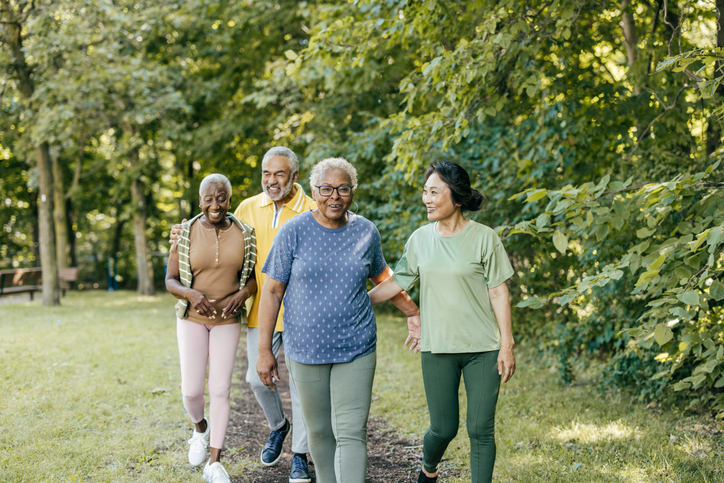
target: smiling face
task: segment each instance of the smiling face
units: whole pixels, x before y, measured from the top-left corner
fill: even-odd
[[[298,172],[292,175],[288,159],[283,156],[272,156],[262,163],[262,185],[264,193],[273,201],[280,201],[287,197],[291,192],[298,177]]]
[[[451,191],[447,184],[439,177],[437,173],[434,173],[429,176],[424,186],[422,200],[426,207],[428,219],[432,221],[441,221],[451,217],[461,210],[460,206],[455,204],[452,199]]]
[[[336,189],[328,196],[322,196],[317,188],[313,187],[314,197],[318,207],[318,212],[320,217],[318,220],[322,225],[332,228],[343,226],[346,222],[346,213],[353,200],[353,194],[345,197],[340,196]],[[337,188],[341,186],[351,186],[352,183],[348,175],[344,170],[337,168],[329,168],[320,175],[318,180],[319,186],[327,186]]]
[[[207,222],[216,225],[226,225],[226,215],[230,206],[230,202],[231,196],[224,184],[211,182],[207,185],[199,198],[202,211],[206,218]]]

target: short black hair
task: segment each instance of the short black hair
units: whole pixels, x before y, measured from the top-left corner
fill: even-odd
[[[481,192],[471,187],[470,177],[467,171],[463,167],[456,163],[447,161],[441,161],[432,164],[427,170],[425,174],[425,181],[435,172],[450,189],[453,203],[461,206],[462,211],[479,211],[486,200]]]

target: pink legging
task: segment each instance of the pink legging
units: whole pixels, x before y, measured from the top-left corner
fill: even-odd
[[[207,360],[209,364],[210,428],[210,447],[222,449],[229,419],[230,409],[230,390],[232,375],[240,333],[240,324],[236,323],[227,325],[207,326],[184,320],[177,319],[177,335],[179,348],[181,372],[181,385],[184,407],[194,423],[200,422],[204,416],[204,394]]]

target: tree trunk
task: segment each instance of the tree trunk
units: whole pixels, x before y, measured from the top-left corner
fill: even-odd
[[[56,245],[57,263],[59,268],[65,268],[70,266],[70,244],[68,228],[68,222],[67,207],[63,179],[62,167],[58,157],[52,159],[53,189],[54,201],[53,212],[56,240]]]
[[[39,184],[38,215],[39,243],[43,285],[43,304],[48,305],[60,305],[60,297],[53,216],[53,183],[52,170],[48,144],[44,142],[35,147]],[[27,63],[22,43],[22,25],[14,22],[5,23],[7,34],[4,39],[9,48],[13,63],[13,67],[17,75],[18,87],[26,101],[30,104],[34,91],[34,82],[31,68]]]
[[[55,236],[53,214],[53,189],[52,170],[48,143],[43,143],[35,148],[39,181],[38,219],[43,288],[43,305],[60,305],[60,295],[56,254]]]
[[[720,124],[716,116],[710,115],[708,121],[706,145],[706,153],[709,158],[721,145],[722,132]],[[717,30],[716,43],[717,47],[724,47],[724,0],[716,0],[717,16]],[[724,88],[719,84],[714,99],[717,103],[721,101],[724,94]],[[722,66],[721,62],[717,61],[715,65],[715,71],[718,71]]]
[[[622,16],[622,24],[624,43],[626,50],[629,67],[629,71],[634,89],[634,93],[637,95],[641,93],[640,78],[637,71],[638,47],[638,39],[635,22],[633,15],[631,3],[629,0],[622,0],[621,4]]]
[[[139,294],[146,295],[155,295],[155,290],[153,280],[153,270],[148,247],[148,241],[146,235],[147,222],[145,196],[145,184],[141,179],[139,164],[140,164],[138,148],[132,148],[129,152],[129,157],[131,168],[136,175],[131,184],[131,195],[133,211],[133,216],[134,234],[136,253],[136,259],[138,278],[138,285],[137,290]]]

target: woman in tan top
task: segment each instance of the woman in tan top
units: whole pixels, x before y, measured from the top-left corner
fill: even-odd
[[[202,213],[185,223],[178,245],[170,252],[166,278],[166,288],[180,300],[176,305],[177,321],[177,333],[181,366],[182,392],[184,406],[195,425],[190,443],[189,462],[195,466],[201,465],[206,457],[206,449],[210,445],[210,456],[203,473],[204,480],[211,483],[230,483],[229,475],[219,461],[229,419],[230,405],[229,399],[231,380],[240,332],[240,322],[245,323],[244,301],[256,292],[257,287],[253,272],[256,256],[256,244],[253,229],[228,213],[231,196],[231,184],[225,176],[212,173],[201,182],[199,199]],[[209,368],[210,422],[204,416],[204,395],[207,361]]]

